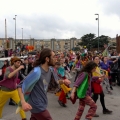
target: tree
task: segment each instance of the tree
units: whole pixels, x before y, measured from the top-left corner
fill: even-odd
[[[108,44],[109,42],[110,37],[108,36],[102,35],[98,37],[94,36],[96,35],[91,33],[89,34],[87,34],[81,37],[81,42],[77,43],[79,44],[77,45],[86,46],[86,48],[90,50],[92,48],[98,48],[98,39],[99,41],[99,47],[102,48],[104,47],[104,44]]]
[[[96,36],[95,35],[95,34],[90,33],[88,34],[87,34],[81,37],[81,42],[78,43],[78,45],[85,46],[89,49],[92,47],[92,43]]]
[[[92,46],[93,48],[97,48],[98,46],[98,39],[99,41],[99,47],[102,48],[104,47],[104,44],[108,44],[109,42],[110,37],[108,36],[102,35],[100,36],[95,38],[92,42]]]

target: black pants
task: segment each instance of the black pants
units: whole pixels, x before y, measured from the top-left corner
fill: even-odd
[[[120,69],[118,69],[117,76],[117,82],[119,86],[120,84]]]
[[[96,103],[98,99],[98,95],[100,95],[100,100],[103,110],[106,110],[104,98],[104,93],[103,92],[99,94],[95,93],[93,94],[92,98],[94,101]]]
[[[111,78],[112,80],[111,81],[115,83],[116,83],[116,79],[118,82],[118,74],[116,73],[111,73]]]

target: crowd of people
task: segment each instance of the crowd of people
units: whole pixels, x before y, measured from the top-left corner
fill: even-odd
[[[14,55],[9,62],[6,57],[6,59],[1,69],[0,76],[0,118],[2,118],[2,112],[6,102],[10,99],[9,105],[14,105],[18,104],[19,108],[15,111],[20,112],[22,120],[27,120],[25,113],[27,111],[31,111],[31,116],[30,120],[53,120],[47,108],[48,101],[46,92],[51,92],[55,94],[58,98],[58,104],[62,107],[67,107],[67,100],[70,100],[74,105],[77,99],[79,99],[78,111],[75,116],[74,120],[80,120],[84,110],[86,104],[90,106],[88,113],[86,116],[85,120],[92,120],[93,117],[100,117],[96,112],[97,108],[96,101],[98,100],[98,96],[100,96],[100,100],[103,114],[112,114],[112,111],[106,108],[104,96],[103,83],[106,87],[106,92],[112,96],[112,90],[114,90],[113,86],[120,85],[120,74],[119,76],[120,68],[120,57],[119,59],[120,54],[116,55],[118,58],[110,58],[101,54],[84,52],[75,52],[71,50],[69,51],[59,52],[53,51],[49,48],[45,48],[36,54],[35,58],[30,55],[22,60]],[[74,79],[73,88],[72,85],[72,79]],[[75,73],[75,77],[71,74],[71,73]],[[115,55],[115,53],[111,53],[111,55]]]

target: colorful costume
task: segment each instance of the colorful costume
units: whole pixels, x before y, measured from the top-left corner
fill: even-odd
[[[0,82],[0,87],[1,85],[0,92],[0,119],[2,116],[2,111],[4,106],[8,99],[12,98],[15,102],[16,103],[18,104],[20,100],[17,89],[17,85],[16,87],[18,78],[18,73],[14,76],[12,78],[8,78],[8,74],[14,71],[13,70],[11,67],[8,67],[6,70],[4,77],[5,78],[1,81]],[[26,116],[23,110],[21,110],[19,111],[22,119],[25,119],[26,117]]]
[[[103,90],[101,85],[101,81],[97,80],[97,81],[92,82],[92,87],[93,93],[98,93],[98,94],[102,92]],[[97,66],[96,70],[97,71],[92,73],[93,77],[95,76],[96,77],[100,77],[102,75],[99,68]]]
[[[28,78],[26,81],[26,79],[23,81],[21,81],[23,82],[19,84],[22,84],[22,91],[24,95],[25,101],[27,102],[29,98],[30,93],[32,90],[34,86],[37,82],[39,79],[41,75],[41,72],[40,67],[35,67],[34,70],[34,74],[31,75],[30,73],[27,77]],[[19,105],[16,111],[17,114],[20,110],[21,108],[21,104],[19,101]]]
[[[77,90],[77,97],[79,98],[79,102],[80,101],[78,110],[74,120],[80,120],[80,119],[82,115],[86,104],[90,106],[90,110],[89,108],[88,113],[86,116],[86,120],[87,119],[91,120],[95,113],[97,108],[97,106],[93,100],[92,101],[91,94],[91,83],[92,79],[91,81],[92,78],[91,77],[88,73],[84,72],[83,72],[80,74],[79,75],[74,85],[75,88],[76,86]],[[95,78],[92,80],[96,80],[96,78]]]
[[[20,88],[22,83],[22,91],[24,95],[24,96],[26,103],[29,99],[30,94],[36,84],[39,80],[41,76],[41,69],[38,65],[38,67],[35,67],[33,71],[29,74],[28,75],[18,86],[19,87],[20,85]],[[48,86],[48,90],[48,91],[55,90],[57,87],[58,87],[54,77],[53,74],[52,74],[50,82]],[[21,108],[21,104],[19,101],[19,106],[17,110],[16,111],[17,114]],[[45,85],[45,89],[47,89],[46,87]],[[54,86],[54,89],[53,88]]]
[[[70,88],[69,87],[70,82],[68,79],[67,81],[65,75],[65,71],[64,67],[60,66],[58,70],[58,75],[60,78],[64,80],[64,84],[62,84],[60,85],[62,89],[61,88],[61,92],[59,96],[59,102],[60,102],[64,105],[65,105],[67,101],[66,98],[66,94],[72,89]]]

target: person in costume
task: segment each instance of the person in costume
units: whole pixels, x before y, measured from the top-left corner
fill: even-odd
[[[96,70],[97,64],[92,61],[91,61],[87,63],[81,70],[74,84],[73,91],[72,89],[71,96],[72,101],[76,96],[76,93],[79,100],[79,107],[75,117],[74,120],[80,120],[81,117],[83,113],[85,106],[85,105],[89,105],[90,107],[89,111],[88,109],[88,114],[86,115],[85,120],[92,120],[92,118],[95,114],[96,112],[97,106],[91,97],[91,82],[92,80],[101,79],[101,78],[96,77],[92,78],[92,72],[94,72]]]
[[[110,68],[111,64],[114,64],[112,63],[117,62],[115,61],[117,60],[113,61],[108,60],[107,56],[104,56],[102,59],[102,61],[100,63],[101,70],[102,68],[104,70],[107,77],[106,76],[105,81],[107,92],[111,94],[112,92],[111,91],[112,89],[113,91],[112,84],[110,73]],[[111,87],[111,90],[110,89]]]
[[[101,81],[97,80],[99,81],[94,81],[92,82],[92,86],[93,96],[92,97],[95,102],[97,102],[99,94],[100,96],[100,100],[103,110],[103,114],[111,114],[112,112],[112,111],[107,109],[105,105],[104,93],[102,88],[101,83],[103,81]],[[99,65],[99,61],[100,63],[99,58],[100,57],[95,56],[94,55],[93,60],[97,65],[96,72],[95,70],[92,74],[93,78],[94,76],[97,77],[101,77],[102,76],[100,68],[98,67]],[[93,117],[99,117],[97,114]]]
[[[19,72],[22,68],[24,68],[23,64],[22,66],[21,64],[21,60],[19,58],[15,57],[13,58],[11,58],[11,66],[7,67],[5,72],[4,77],[2,81],[0,81],[0,87],[1,85],[0,90],[0,118],[2,118],[2,114],[3,108],[8,99],[12,98],[12,100],[16,101],[14,102],[18,104],[20,100],[17,89],[18,76]],[[22,120],[26,120],[26,116],[23,110],[20,110],[20,113]]]
[[[0,80],[3,80],[5,72],[7,67],[9,67],[9,61],[7,60],[5,60],[4,63],[3,67],[2,65],[1,71]],[[10,98],[9,105],[16,105],[16,103],[11,99]]]
[[[69,87],[69,86],[71,82],[67,79],[66,79],[65,75],[64,62],[61,58],[60,62],[58,62],[56,63],[57,67],[57,73],[59,77],[59,78],[64,80],[64,84],[62,85],[61,86],[61,93],[60,93],[58,102],[62,107],[66,107],[67,99],[66,100],[67,93],[72,89],[70,88]],[[67,89],[69,91],[66,91],[66,87]]]
[[[80,70],[82,67],[80,55],[77,55],[77,57],[75,63],[75,68],[74,69],[76,70],[76,74],[74,82],[75,82]]]
[[[53,79],[51,79],[52,75],[52,73],[50,67],[50,66],[54,66],[56,61],[56,57],[54,52],[50,49],[49,48],[45,48],[41,51],[39,59],[37,59],[35,63],[34,68],[26,77],[23,81],[23,82],[18,85],[18,90],[20,98],[21,101],[17,110],[16,109],[16,114],[18,110],[22,108],[25,111],[29,111],[31,112],[31,116],[30,120],[53,120],[48,110],[47,109],[48,102],[47,95],[47,91],[50,91],[47,89],[50,89],[51,90],[54,85],[55,88],[56,84],[50,84],[56,81]],[[62,79],[61,82],[63,82]]]
[[[88,59],[86,54],[85,53],[83,57],[82,55],[82,60],[81,61],[83,67],[84,65],[85,67],[86,63],[90,60]]]
[[[84,46],[84,53],[87,54],[88,52],[88,48],[87,50],[86,46]]]

